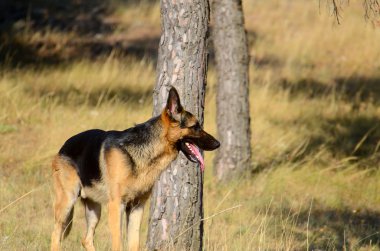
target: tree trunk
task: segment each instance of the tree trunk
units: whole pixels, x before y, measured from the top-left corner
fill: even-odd
[[[212,35],[215,51],[216,64],[218,84],[217,87],[217,118],[218,138],[220,139],[221,145],[215,157],[215,174],[219,180],[227,180],[241,175],[249,169],[251,161],[251,146],[250,141],[251,137],[250,126],[249,101],[249,77],[248,73],[249,61],[248,46],[246,33],[244,27],[244,19],[241,0],[214,0],[212,6],[212,12],[214,26]]]
[[[208,0],[175,1],[161,0],[161,11],[162,33],[160,43],[157,70],[158,75],[154,92],[154,115],[160,114],[165,104],[170,86],[174,86],[178,90],[183,107],[197,116],[201,124],[203,124],[203,116],[207,63],[207,48],[206,41],[209,18],[209,9]],[[178,157],[167,170],[163,172],[153,189],[151,201],[147,246],[148,250],[167,250],[173,247],[177,250],[202,250],[203,225],[201,221],[203,214],[202,194],[203,178],[199,166],[189,161],[181,152]]]

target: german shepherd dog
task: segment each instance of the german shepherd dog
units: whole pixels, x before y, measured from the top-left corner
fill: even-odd
[[[128,226],[128,250],[139,250],[139,232],[144,205],[151,192],[154,183],[160,175],[177,156],[180,150],[190,161],[199,163],[202,170],[204,169],[204,161],[200,150],[213,150],[219,147],[220,143],[213,137],[203,130],[195,116],[182,108],[177,91],[172,87],[169,92],[166,106],[160,115],[152,118],[146,122],[123,131],[105,131],[96,129],[83,132],[72,137],[66,141],[52,162],[55,195],[54,210],[55,223],[51,239],[51,250],[59,250],[61,239],[69,233],[72,223],[74,205],[79,196],[84,203],[87,226],[87,232],[81,243],[86,250],[95,250],[93,242],[94,232],[101,215],[101,204],[107,204],[109,225],[112,238],[112,250],[121,250],[121,221],[122,213],[126,211]]]

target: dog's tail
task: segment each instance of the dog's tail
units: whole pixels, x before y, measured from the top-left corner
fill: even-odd
[[[74,213],[74,207],[72,207],[72,208],[66,219],[65,223],[63,225],[63,239],[65,239],[69,234],[71,230],[72,226],[73,217]]]

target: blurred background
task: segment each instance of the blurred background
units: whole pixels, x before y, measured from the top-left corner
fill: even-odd
[[[285,0],[243,0],[250,55],[250,100],[252,131],[252,168],[250,177],[233,181],[227,184],[217,183],[212,173],[213,153],[206,153],[205,189],[204,196],[205,217],[213,216],[205,221],[204,250],[380,250],[380,59],[380,19],[366,19],[362,0],[353,0],[342,6],[339,26],[328,1]],[[96,128],[121,130],[145,121],[152,116],[152,92],[155,81],[158,44],[160,36],[160,1],[148,0],[114,0],[104,1],[67,0],[1,0],[0,5],[0,250],[48,250],[53,225],[52,194],[50,160],[67,138],[81,131]],[[205,112],[205,129],[216,135],[215,88],[216,80],[212,47],[210,55]],[[78,250],[85,227],[83,207],[77,205],[72,234],[63,243],[63,250]],[[108,250],[110,243],[106,217],[102,217],[95,240],[98,250]],[[214,214],[232,207],[236,208],[216,215]],[[145,216],[143,227],[145,234],[147,229]]]

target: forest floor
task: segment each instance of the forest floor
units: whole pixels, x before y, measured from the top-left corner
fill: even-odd
[[[361,1],[351,1],[344,9],[341,24],[337,25],[325,2],[297,0],[291,1],[270,0],[266,1],[244,0],[246,26],[250,43],[251,64],[250,71],[250,101],[252,122],[253,168],[250,176],[227,184],[218,184],[213,176],[212,153],[206,153],[205,189],[204,193],[205,219],[204,250],[380,250],[380,32],[378,20],[365,20]],[[81,131],[92,128],[113,129],[124,129],[149,119],[152,113],[152,90],[155,80],[155,69],[160,31],[160,14],[158,0],[127,0],[93,1],[73,0],[63,2],[57,0],[13,1],[7,0],[0,3],[0,250],[48,250],[53,223],[52,200],[53,196],[50,164],[52,157],[67,138]],[[211,51],[205,110],[205,129],[215,135],[215,76],[213,56]],[[63,250],[78,250],[85,227],[83,207],[79,202],[75,211],[73,231],[63,244]],[[98,227],[94,243],[99,250],[110,250],[110,240],[106,217],[102,217]],[[144,219],[142,243],[146,239],[147,208]]]

